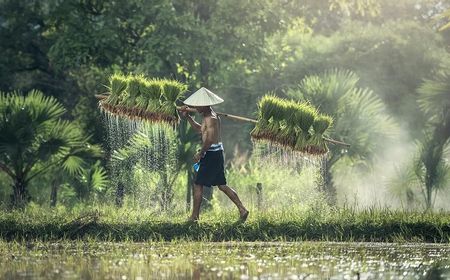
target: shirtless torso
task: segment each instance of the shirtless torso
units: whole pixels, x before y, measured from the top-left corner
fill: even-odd
[[[203,157],[208,150],[213,144],[217,144],[221,142],[220,127],[220,119],[210,106],[206,107],[198,107],[197,110],[204,117],[201,124],[198,123],[184,111],[183,114],[188,120],[191,125],[197,132],[201,134],[202,138],[202,147],[200,151],[194,156],[194,160],[197,161],[202,157]]]
[[[211,112],[211,114],[204,117],[201,126],[202,143],[209,142],[211,142],[211,144],[216,144],[220,142],[221,142],[220,127],[220,119],[215,112]]]

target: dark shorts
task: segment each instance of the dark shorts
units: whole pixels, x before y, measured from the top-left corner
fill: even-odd
[[[215,186],[226,185],[226,180],[224,172],[224,163],[223,150],[217,151],[207,151],[204,157],[200,161],[200,166],[195,180],[195,184],[200,185],[211,187],[211,186]]]

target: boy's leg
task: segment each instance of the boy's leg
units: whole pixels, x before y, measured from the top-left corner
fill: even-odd
[[[203,186],[201,185],[194,184],[193,195],[193,207],[192,214],[189,220],[193,221],[197,221],[199,218],[199,214],[202,197],[203,191]]]
[[[244,206],[239,198],[237,194],[233,189],[226,185],[221,185],[217,187],[226,194],[238,208],[240,213],[240,217],[245,220],[249,212]]]

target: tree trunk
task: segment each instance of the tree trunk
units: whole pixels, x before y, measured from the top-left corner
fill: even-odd
[[[407,209],[413,209],[414,205],[415,196],[414,192],[410,189],[409,188],[406,192],[406,197]]]
[[[432,204],[432,192],[434,187],[435,186],[428,182],[426,184],[426,210],[431,210],[433,205]]]
[[[13,194],[11,195],[12,205],[15,208],[19,208],[23,207],[28,203],[30,198],[26,189],[26,184],[22,178],[16,178],[15,182],[13,186]]]
[[[331,169],[331,164],[329,159],[324,159],[322,162],[320,173],[321,178],[319,178],[319,190],[323,192],[325,194],[327,201],[330,205],[336,205],[337,201],[337,195],[336,188],[333,182],[332,174]]]
[[[54,179],[52,183],[51,193],[50,200],[50,207],[55,207],[57,202],[57,196],[58,188],[60,184],[60,181],[58,179]]]

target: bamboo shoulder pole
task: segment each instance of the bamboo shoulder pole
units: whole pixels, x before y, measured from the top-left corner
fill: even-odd
[[[328,142],[332,144],[340,145],[348,147],[350,147],[350,144],[343,142],[328,138],[324,137],[323,136],[324,141]]]
[[[240,116],[229,114],[228,113],[216,112],[217,115],[224,116],[231,119],[248,122],[257,123],[257,120]],[[177,110],[182,111],[186,111],[195,113],[198,111],[192,108],[189,108],[177,107]]]
[[[228,118],[240,121],[244,121],[248,122],[257,123],[257,120],[249,118],[238,116],[226,113],[216,112],[217,115],[228,117]],[[335,144],[349,147],[351,145],[350,144],[339,141],[332,139],[324,137],[322,138],[327,142],[332,143],[330,144]],[[177,107],[178,110],[183,111],[194,112],[194,113],[198,111],[194,110],[196,109],[190,108]]]

